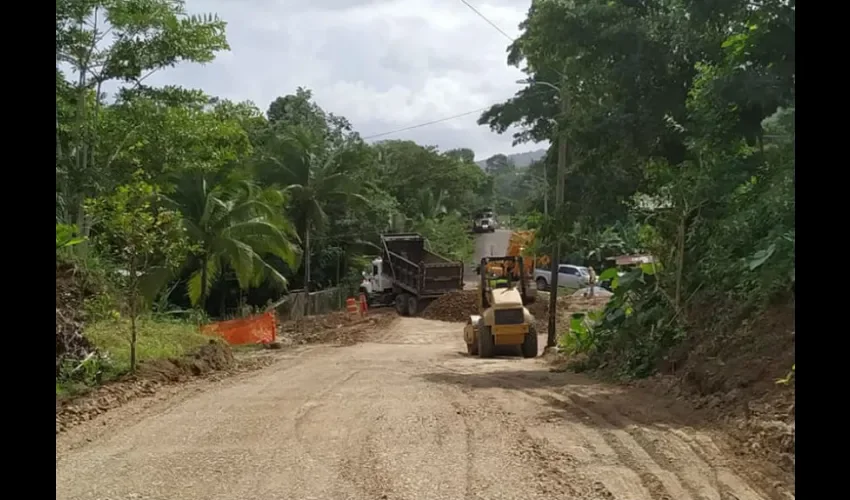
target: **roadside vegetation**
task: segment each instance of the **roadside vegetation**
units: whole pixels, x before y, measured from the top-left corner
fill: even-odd
[[[176,355],[198,345],[197,324],[266,305],[292,290],[355,286],[381,232],[403,230],[423,232],[435,252],[467,263],[473,254],[468,221],[476,210],[490,205],[515,228],[537,229],[537,253],[547,253],[559,239],[566,250],[565,262],[592,266],[613,282],[614,296],[602,313],[565,326],[563,345],[581,358],[580,369],[603,369],[621,378],[644,378],[685,357],[694,337],[708,330],[728,332],[773,308],[793,308],[795,275],[795,2],[724,0],[707,7],[700,2],[534,1],[507,60],[527,72],[530,83],[510,99],[487,110],[479,121],[499,134],[518,124],[517,142],[552,142],[545,158],[520,169],[504,155],[492,156],[481,169],[470,149],[443,150],[396,139],[367,144],[347,120],[316,103],[309,89],[299,87],[269,103],[233,102],[194,89],[148,86],[147,76],[178,64],[207,63],[228,49],[224,22],[213,14],[188,16],[184,2],[168,0],[61,0],[57,3],[56,116],[56,187],[57,301],[60,278],[74,277],[62,300],[80,304],[80,315],[57,311],[57,384],[89,383],[132,370],[134,361]],[[564,207],[558,212],[554,202],[558,136],[565,133],[569,153]],[[632,269],[621,277],[608,270],[610,256],[637,253],[654,254],[660,265]],[[79,334],[92,341],[99,355],[91,359]],[[114,96],[102,92],[107,83],[121,86]],[[793,362],[782,369],[793,382]],[[566,114],[560,111],[563,96],[570,98]]]
[[[196,89],[148,86],[147,76],[178,64],[207,63],[228,49],[224,21],[213,15],[187,15],[185,2],[168,0],[60,0],[56,12],[56,215],[58,308],[57,313],[57,393],[73,384],[90,385],[132,370],[136,361],[180,355],[202,343],[197,324],[213,318],[228,318],[264,306],[292,290],[318,290],[338,286],[355,287],[381,233],[390,230],[419,231],[429,238],[433,250],[450,258],[470,261],[473,248],[468,229],[470,214],[493,201],[493,178],[475,164],[472,150],[441,151],[432,146],[391,140],[368,145],[344,118],[318,106],[309,89],[297,88],[269,103],[231,102]],[[117,83],[121,88],[114,96],[103,93],[104,85]]]
[[[795,2],[726,0],[707,4],[674,0],[658,2],[612,2],[599,0],[580,3],[533,1],[520,37],[510,46],[508,62],[525,70],[531,83],[514,97],[485,111],[479,122],[500,133],[517,124],[524,128],[514,136],[518,142],[553,141],[546,158],[515,177],[513,185],[548,185],[549,217],[543,217],[545,199],[539,188],[513,206],[514,220],[539,230],[538,252],[548,250],[559,239],[566,250],[565,262],[593,266],[599,271],[612,265],[605,259],[621,254],[650,253],[661,265],[633,269],[620,279],[613,270],[601,278],[614,278],[614,296],[603,313],[565,326],[563,345],[581,361],[579,369],[602,368],[621,378],[641,378],[682,361],[697,337],[712,338],[719,332],[731,333],[745,321],[778,308],[793,308],[795,276],[795,125]],[[565,205],[559,213],[553,210],[558,132],[565,132],[569,151]],[[570,100],[567,114],[560,113],[560,95],[546,84],[557,86]]]

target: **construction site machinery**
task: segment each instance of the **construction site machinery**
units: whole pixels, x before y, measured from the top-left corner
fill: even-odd
[[[523,264],[526,282],[525,284],[526,294],[523,298],[526,305],[535,302],[537,296],[537,292],[540,288],[534,280],[534,275],[535,267],[539,265],[548,265],[550,259],[546,256],[536,255],[528,255],[529,251],[534,245],[535,231],[515,231],[511,233],[508,245],[507,256],[523,256]]]
[[[484,209],[476,214],[473,221],[473,232],[477,233],[486,232],[495,232],[497,225],[495,214],[491,209]]]
[[[451,261],[426,249],[426,239],[418,233],[399,233],[381,235],[381,257],[373,260],[371,272],[364,272],[359,291],[366,294],[370,306],[379,305],[394,305],[398,313],[405,316],[415,316],[433,300],[447,293],[463,289],[463,263]]]
[[[535,358],[538,353],[538,340],[533,316],[524,305],[523,297],[526,293],[526,279],[523,258],[519,256],[507,256],[503,257],[486,257],[481,260],[478,296],[479,315],[471,315],[464,329],[464,339],[469,354],[485,358],[494,357],[497,347],[519,346],[524,358]]]

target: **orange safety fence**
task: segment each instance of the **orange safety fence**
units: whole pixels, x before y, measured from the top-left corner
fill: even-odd
[[[239,345],[265,343],[269,343],[274,341],[276,337],[276,320],[274,312],[270,311],[261,315],[254,316],[247,318],[237,319],[213,323],[200,327],[203,334],[219,336],[231,345]]]

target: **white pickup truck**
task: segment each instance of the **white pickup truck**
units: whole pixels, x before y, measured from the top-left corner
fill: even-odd
[[[558,288],[578,289],[586,287],[589,282],[589,271],[587,267],[564,264],[559,265]],[[534,279],[538,290],[549,290],[551,281],[551,271],[543,269],[534,269]]]

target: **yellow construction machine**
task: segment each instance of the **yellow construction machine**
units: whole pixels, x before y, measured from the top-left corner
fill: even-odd
[[[522,256],[507,256],[503,257],[486,257],[481,260],[478,299],[479,314],[470,316],[467,324],[464,329],[464,339],[469,354],[487,358],[494,357],[497,347],[519,346],[524,358],[532,358],[538,356],[538,341],[533,317],[525,306],[527,291],[526,287],[525,270]]]

